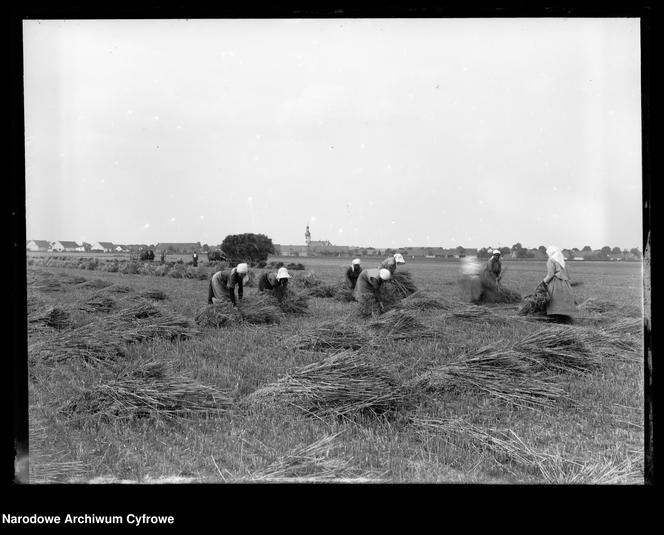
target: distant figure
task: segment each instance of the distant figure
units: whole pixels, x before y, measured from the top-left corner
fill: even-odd
[[[238,299],[243,300],[243,284],[248,271],[248,265],[245,263],[240,263],[235,268],[218,271],[211,277],[208,292],[208,304],[212,304],[230,299],[234,307],[237,305],[235,294],[236,285],[238,289]]]
[[[367,301],[375,300],[381,309],[383,309],[383,304],[380,295],[380,288],[383,282],[392,278],[389,269],[383,268],[363,269],[357,280],[354,292],[356,299],[360,305],[361,309],[367,306]]]
[[[577,310],[573,293],[571,287],[568,273],[566,269],[564,256],[558,247],[552,245],[547,248],[546,252],[548,256],[547,265],[547,274],[542,282],[546,285],[551,299],[547,305],[546,312],[547,316],[553,316],[564,322],[570,322]]]
[[[386,259],[380,264],[379,268],[388,269],[393,276],[397,268],[397,264],[405,264],[405,261],[402,255],[397,253],[392,256]]]
[[[360,266],[361,259],[357,258],[352,261],[351,266],[348,267],[345,272],[345,279],[349,289],[354,290],[356,285],[357,280],[362,270]]]
[[[286,267],[280,267],[276,273],[272,272],[266,272],[259,278],[258,287],[259,292],[268,291],[272,292],[276,296],[278,300],[282,300],[285,296],[287,291],[288,281],[291,277]]]
[[[194,267],[197,267],[198,265],[198,255],[196,251],[195,251],[192,256],[193,264]]]
[[[152,262],[154,259],[154,251],[151,249],[149,249],[147,253],[147,257],[148,261]]]
[[[163,250],[161,251],[160,260],[161,264],[164,264],[165,262],[165,251]]]

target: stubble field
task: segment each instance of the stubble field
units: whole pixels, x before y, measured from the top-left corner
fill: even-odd
[[[464,382],[448,381],[443,388],[431,388],[432,371],[450,373],[450,365],[481,354],[482,348],[509,350],[528,336],[552,328],[551,324],[517,318],[514,306],[494,307],[490,316],[466,315],[443,309],[420,310],[413,314],[428,335],[395,337],[354,316],[356,304],[323,297],[309,297],[307,314],[283,314],[277,324],[230,323],[220,327],[199,327],[193,320],[207,299],[206,266],[200,267],[201,278],[179,278],[34,265],[28,265],[29,351],[30,482],[39,483],[62,482],[180,482],[227,483],[305,481],[415,483],[643,483],[643,354],[640,332],[617,334],[619,350],[603,353],[596,366],[577,374],[567,370],[520,376],[521,386],[542,380],[550,395],[524,404],[473,381],[473,368]],[[387,405],[340,411],[330,398],[317,398],[315,412],[291,396],[253,394],[278,381],[296,392],[303,368],[332,360],[337,350],[302,349],[297,342],[331,322],[354,325],[372,341],[342,353],[365,371],[368,389],[376,386],[372,373],[384,373],[384,388],[397,391]],[[571,263],[569,269],[578,303],[590,298],[616,305],[609,311],[586,311],[578,324],[588,331],[599,331],[627,317],[640,318],[642,282],[641,263]],[[126,339],[103,358],[90,358],[91,350],[54,352],[60,341],[86,336],[106,344],[120,311],[147,302],[175,323],[190,322],[185,339],[154,334]],[[411,261],[405,266],[419,289],[445,302],[469,302],[457,262]],[[545,262],[505,262],[504,285],[523,294],[531,293],[546,272]],[[148,389],[167,384],[145,380],[156,369],[183,401],[190,394],[200,403],[190,411],[171,414],[162,405],[151,403]],[[304,293],[295,279],[313,272],[315,278],[330,284],[342,281],[345,259],[300,258],[307,272],[294,272],[293,286]],[[44,321],[44,313],[55,306],[70,311],[65,323]],[[142,322],[120,324],[125,333],[139,332]],[[245,288],[245,301],[256,299],[257,287]],[[346,387],[345,395],[352,400],[365,394]],[[134,380],[131,402],[126,378]]]

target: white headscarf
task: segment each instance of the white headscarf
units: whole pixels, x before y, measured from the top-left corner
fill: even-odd
[[[548,257],[557,262],[564,268],[565,266],[565,261],[564,256],[558,247],[554,246],[555,245],[550,245],[546,250]]]

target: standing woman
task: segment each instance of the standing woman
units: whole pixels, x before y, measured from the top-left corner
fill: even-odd
[[[576,307],[574,298],[569,280],[569,276],[565,267],[565,261],[564,256],[558,247],[552,245],[547,248],[546,252],[548,256],[547,265],[547,274],[543,281],[547,288],[550,298],[546,308],[546,315],[557,317],[562,321],[569,322],[576,313]]]

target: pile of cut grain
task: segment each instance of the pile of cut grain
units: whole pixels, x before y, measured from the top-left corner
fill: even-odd
[[[253,392],[246,400],[250,403],[263,403],[273,401],[283,401],[306,412],[322,416],[345,416],[359,413],[380,414],[398,409],[408,401],[408,393],[403,384],[398,381],[388,369],[368,361],[366,357],[355,351],[344,351],[327,357],[319,361],[292,371],[276,382]]]
[[[550,300],[550,296],[546,284],[540,282],[532,294],[529,294],[524,297],[521,305],[518,310],[518,315],[531,315],[544,313]]]

